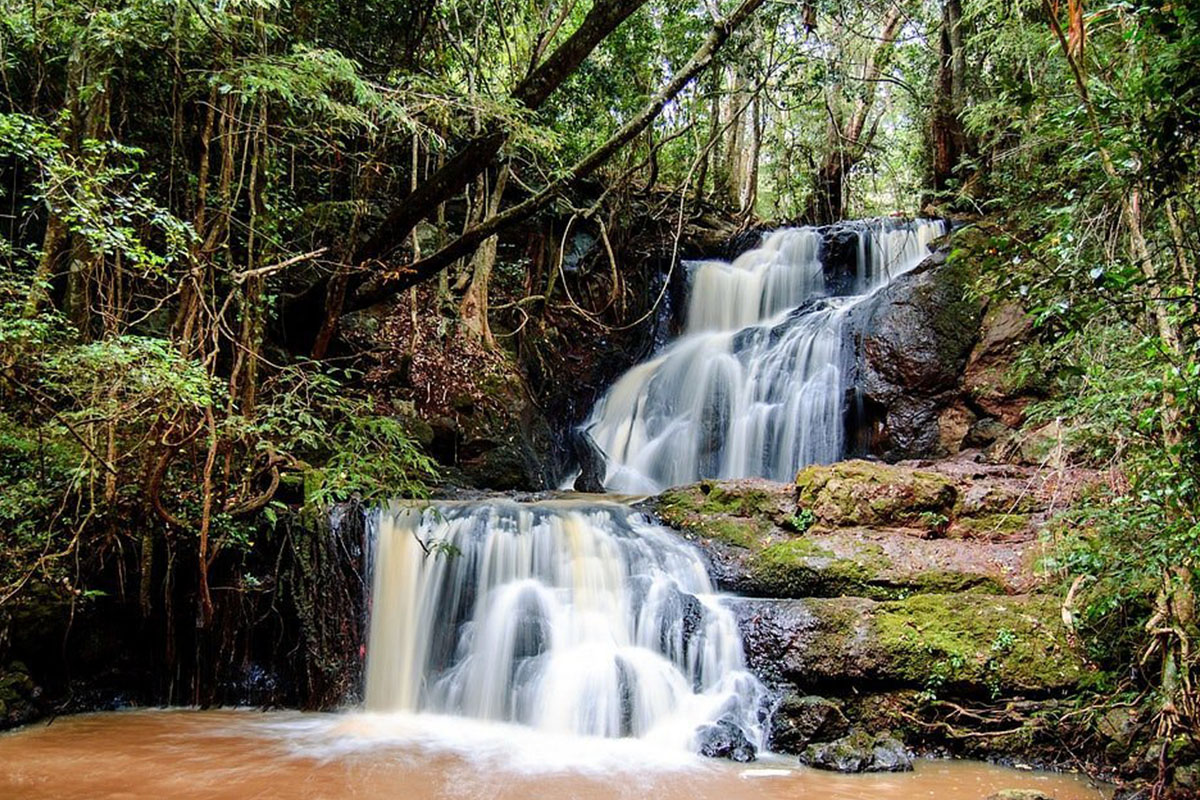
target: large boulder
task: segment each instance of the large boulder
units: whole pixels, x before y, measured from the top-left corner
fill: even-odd
[[[731,720],[723,718],[713,723],[702,725],[696,731],[696,739],[699,752],[706,757],[717,758],[724,758],[743,763],[754,761],[756,757],[755,747],[747,738],[741,728]]]
[[[895,279],[850,313],[850,323],[858,339],[857,381],[866,418],[859,422],[866,427],[867,449],[889,460],[939,455],[945,438],[941,430],[942,412],[958,398],[964,367],[978,333],[982,312],[980,304],[968,294],[969,273],[963,260],[948,260],[945,251],[936,252],[910,272]],[[962,421],[954,418],[953,424],[961,427]]]
[[[784,694],[774,710],[771,729],[770,746],[773,751],[785,753],[799,753],[812,742],[831,740],[847,733],[848,720],[837,703],[817,695],[802,695],[793,691]]]
[[[41,693],[39,688],[35,685],[24,664],[20,662],[12,662],[0,668],[0,730],[21,725],[38,718],[41,714],[38,701]]]
[[[908,468],[901,468],[859,460],[852,460],[830,465],[816,465],[805,468],[797,475],[798,501],[800,507],[811,511],[820,522],[836,526],[859,525],[918,525],[938,514],[947,518],[955,505],[956,491],[953,483],[942,475]]]
[[[791,600],[741,598],[729,601],[743,634],[748,665],[770,683],[817,691],[852,683],[861,689],[906,687],[955,691],[958,695],[990,697],[1005,693],[1044,695],[1060,693],[1078,685],[1087,667],[1069,643],[1057,597],[1040,595],[998,596],[975,593],[916,595],[902,600],[880,601],[852,597]]]
[[[1023,422],[1031,391],[1036,388],[1031,380],[1018,381],[1013,374],[1012,367],[1020,349],[1028,342],[1032,332],[1032,319],[1018,306],[1011,303],[999,303],[989,307],[982,321],[979,337],[966,364],[963,377],[963,388],[973,404],[989,417],[998,421],[1008,428],[1016,428]]]

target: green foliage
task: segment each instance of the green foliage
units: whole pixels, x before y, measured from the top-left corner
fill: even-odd
[[[196,238],[191,226],[174,216],[153,198],[151,188],[156,176],[141,171],[138,160],[146,151],[116,142],[86,139],[73,149],[43,121],[24,114],[0,114],[0,156],[15,157],[37,175],[30,185],[29,202],[45,204],[48,210],[63,220],[70,231],[80,237],[95,256],[119,256],[131,266],[154,274],[187,257],[187,248]],[[72,121],[65,111],[56,122],[60,128],[66,128]],[[157,248],[150,240],[161,242]]]
[[[816,523],[817,519],[816,515],[811,509],[803,508],[786,519],[787,526],[796,533],[805,533]]]

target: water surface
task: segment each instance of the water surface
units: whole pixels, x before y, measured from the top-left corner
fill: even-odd
[[[520,726],[430,715],[171,710],[115,712],[74,716],[0,735],[0,797],[39,800],[176,798],[180,800],[268,799],[475,798],[491,800],[530,798],[655,798],[659,800],[914,800],[980,800],[1000,789],[1037,789],[1059,800],[1102,800],[1109,795],[1079,776],[1020,771],[972,762],[919,761],[914,773],[846,776],[797,767],[793,758],[770,756],[749,766],[713,761],[669,749],[657,750],[638,740],[546,735]]]

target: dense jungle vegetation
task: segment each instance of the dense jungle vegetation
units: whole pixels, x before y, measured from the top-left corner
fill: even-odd
[[[293,0],[4,0],[0,27],[0,632],[22,606],[50,602],[78,610],[117,599],[138,609],[172,669],[175,698],[203,699],[206,675],[233,647],[220,632],[232,617],[267,615],[281,592],[300,593],[305,581],[281,574],[280,552],[304,564],[314,522],[336,501],[425,494],[442,472],[415,423],[363,380],[367,365],[343,338],[343,316],[378,306],[403,311],[402,349],[468,358],[481,380],[512,373],[518,356],[549,328],[615,337],[652,317],[661,301],[634,240],[652,228],[677,252],[685,230],[720,222],[725,232],[874,215],[944,215],[968,225],[954,252],[969,263],[980,297],[1017,301],[1035,319],[1035,334],[1010,376],[1041,391],[1030,423],[1057,423],[1064,461],[1109,470],[1113,486],[1060,518],[1051,568],[1062,581],[1063,614],[1094,665],[1094,694],[1080,699],[1080,710],[1130,703],[1146,708],[1164,769],[1200,724],[1195,590],[1200,574],[1200,5],[1169,0],[497,0]],[[599,229],[602,256],[575,270],[563,267],[573,225]]]

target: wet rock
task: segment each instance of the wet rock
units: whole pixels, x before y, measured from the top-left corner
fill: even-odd
[[[37,704],[42,691],[34,683],[23,662],[12,662],[0,670],[0,729],[22,725],[38,718],[42,714]]]
[[[869,428],[870,451],[890,461],[938,454],[944,447],[940,414],[958,398],[961,377],[975,341],[982,313],[979,303],[968,295],[969,269],[960,261],[948,261],[945,252],[940,251],[906,274],[902,275],[851,312],[848,321],[858,338],[858,383],[869,418],[862,422]]]
[[[821,255],[826,288],[832,295],[843,295],[852,294],[856,289],[858,251],[863,231],[861,223],[845,222],[828,226],[823,231],[822,251]]]
[[[699,750],[702,755],[713,758],[724,758],[743,763],[754,761],[756,757],[756,749],[749,741],[742,730],[731,719],[723,718],[714,723],[703,725],[696,729],[696,737]]]
[[[845,735],[849,724],[837,703],[815,695],[802,696],[795,692],[788,692],[780,701],[773,715],[770,746],[773,751],[798,754],[811,742],[833,739]]]
[[[832,742],[810,745],[800,756],[801,763],[808,766],[845,773],[909,771],[913,769],[913,761],[902,743],[886,732],[873,735],[859,731]]]
[[[579,465],[580,472],[573,485],[574,491],[594,493],[603,493],[605,489],[603,483],[607,468],[603,453],[597,448],[590,436],[578,429],[571,431],[571,444],[574,455]]]
[[[1053,797],[1037,790],[1027,789],[1006,789],[994,793],[987,796],[986,800],[1054,800]]]

